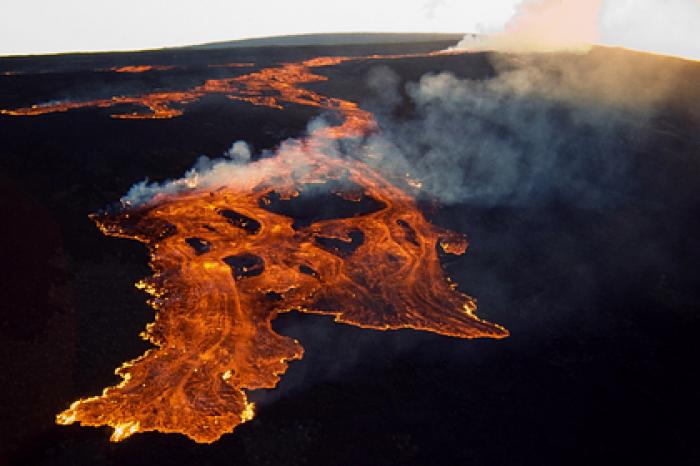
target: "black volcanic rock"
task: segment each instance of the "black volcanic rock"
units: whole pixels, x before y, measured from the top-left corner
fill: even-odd
[[[183,117],[160,121],[122,121],[109,118],[110,109],[90,109],[25,118],[0,115],[0,189],[2,262],[0,321],[1,388],[0,464],[229,464],[436,465],[493,464],[526,465],[656,464],[697,465],[700,457],[694,426],[698,412],[695,347],[699,326],[700,147],[698,109],[700,64],[661,57],[634,56],[686,75],[639,137],[620,140],[621,151],[602,154],[608,158],[627,157],[628,169],[612,184],[592,184],[596,193],[615,193],[615,202],[580,205],[563,196],[545,196],[526,204],[453,203],[425,211],[434,223],[469,235],[468,253],[444,264],[462,290],[477,297],[480,316],[508,327],[512,336],[501,341],[468,341],[403,330],[394,332],[371,331],[334,323],[331,318],[287,313],[274,321],[275,330],[304,342],[305,358],[292,364],[277,388],[249,394],[258,405],[256,418],[212,445],[197,445],[179,435],[147,433],[110,445],[107,429],[54,426],[54,416],[71,402],[118,381],[112,370],[149,348],[138,336],[154,315],[133,283],[149,274],[147,252],[141,243],[105,237],[87,216],[118,200],[133,184],[147,177],[156,182],[181,176],[203,153],[216,158],[238,140],[248,140],[256,153],[302,134],[316,110],[291,104],[281,111],[211,96],[187,107]],[[400,44],[161,51],[0,59],[0,71],[18,71],[18,75],[0,75],[0,109],[57,99],[78,99],[148,90],[183,88],[226,73],[242,74],[266,66],[324,55],[426,52],[450,43]],[[343,64],[316,70],[331,79],[311,86],[322,93],[374,105],[366,76],[374,65],[387,65],[399,76],[401,99],[392,118],[409,122],[417,113],[403,85],[431,72],[449,71],[459,78],[479,81],[494,77],[497,72],[490,53]],[[359,212],[333,204],[327,213],[312,195],[308,205],[272,207],[307,224],[334,215],[360,215],[382,206]],[[177,65],[175,70],[119,78],[99,69],[138,64]],[[232,273],[264,267],[251,256],[231,258]],[[256,67],[223,71],[208,64],[255,61]],[[632,52],[600,49],[593,52],[613,63]],[[560,187],[560,173],[543,172],[542,183]],[[308,268],[300,271],[314,277],[324,273]],[[331,192],[322,200],[344,201]],[[207,249],[191,237],[195,250]]]

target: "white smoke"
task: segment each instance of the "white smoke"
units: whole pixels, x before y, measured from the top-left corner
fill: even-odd
[[[271,158],[282,158],[296,170],[303,170],[308,161],[305,142],[312,138],[314,150],[321,148],[329,156],[364,160],[394,180],[406,180],[406,175],[422,184],[422,192],[443,203],[474,203],[493,206],[521,204],[556,198],[583,206],[599,205],[603,202],[614,202],[618,182],[626,173],[629,152],[636,142],[652,136],[648,127],[657,110],[667,103],[667,95],[684,79],[680,59],[658,66],[657,59],[627,52],[613,52],[602,49],[585,55],[553,54],[515,56],[493,54],[490,59],[496,75],[479,79],[461,79],[449,73],[429,74],[401,89],[400,76],[384,65],[369,71],[366,84],[371,95],[363,105],[374,111],[382,130],[364,139],[339,142],[321,138],[326,123],[322,118],[311,121],[305,137],[282,142],[278,148],[253,157],[249,145],[239,140],[219,159],[202,158],[180,179],[155,184],[146,180],[133,186],[122,201],[132,206],[156,200],[164,195],[236,185],[243,191],[273,178],[280,166]],[[408,98],[415,113],[409,118],[396,118],[391,110]]]
[[[243,163],[251,161],[251,150],[249,145],[244,141],[237,141],[225,152],[224,156],[227,157],[233,161]]]
[[[700,26],[700,0],[524,0],[518,6],[515,14],[503,29],[478,36],[467,35],[455,48],[467,50],[492,50],[517,52],[587,51],[592,44],[616,46],[700,60],[700,42],[697,31]]]
[[[206,156],[200,156],[192,168],[185,173],[182,178],[160,182],[152,182],[148,179],[141,181],[130,188],[126,195],[121,198],[122,203],[131,207],[157,202],[165,196],[189,192],[212,190],[222,187],[234,186],[243,191],[252,191],[254,187],[273,178],[280,170],[280,163],[298,173],[308,168],[309,163],[308,150],[321,151],[326,155],[338,156],[338,144],[324,135],[323,129],[328,126],[324,118],[316,118],[309,123],[305,136],[298,138],[292,138],[284,141],[273,151],[266,150],[253,159],[250,146],[245,141],[236,141],[221,157],[212,159]]]
[[[670,105],[684,105],[675,93],[679,87],[686,86],[693,75],[681,60],[664,59],[623,51],[596,49],[586,55],[570,54],[489,55],[495,75],[481,79],[461,79],[450,73],[426,74],[417,82],[405,85],[414,111],[406,117],[396,117],[380,105],[376,114],[382,131],[368,140],[368,160],[386,172],[407,173],[422,183],[422,191],[443,203],[467,203],[492,206],[528,204],[558,200],[582,207],[592,207],[616,202],[627,188],[628,172],[635,148],[658,135],[654,119]],[[393,93],[368,86],[375,93]],[[392,81],[388,79],[379,80],[375,78],[372,83]],[[381,104],[381,98],[367,100]]]
[[[401,78],[386,65],[371,69],[365,82],[371,96],[362,104],[374,111],[382,130],[360,143],[318,141],[331,156],[361,158],[394,178],[408,176],[421,182],[423,192],[445,203],[474,202],[494,205],[528,202],[535,197],[551,198],[552,194],[580,204],[593,204],[611,197],[599,189],[592,189],[591,184],[614,186],[626,168],[624,156],[611,158],[609,154],[624,154],[635,141],[649,137],[647,123],[665,103],[670,92],[685,80],[679,60],[663,61],[630,53],[595,49],[584,55],[558,54],[490,55],[495,75],[484,79],[460,79],[450,74],[429,74],[401,89]],[[524,2],[506,31],[480,43],[482,47],[496,46],[506,50],[579,50],[601,11],[604,24],[620,15],[621,0],[590,1],[570,0],[531,0]],[[289,163],[305,164],[303,138],[285,141],[274,151],[254,156],[245,141],[237,141],[218,159],[203,157],[180,179],[155,184],[146,180],[133,186],[121,201],[134,206],[164,195],[235,184],[250,187],[274,175],[275,168],[268,158],[294,154]],[[391,112],[408,98],[416,113],[409,119],[395,119]],[[675,0],[676,9],[666,8],[692,17],[697,1]],[[322,133],[323,119],[311,121],[306,138]],[[578,19],[586,23],[573,34],[565,35],[571,28],[565,26]],[[637,4],[650,8],[654,1],[646,0]],[[629,11],[643,11],[641,6]]]
[[[535,51],[540,52],[565,51],[586,51],[597,39],[597,26],[599,10],[602,0],[526,0],[519,5],[513,18],[508,22],[503,30],[487,35],[474,36],[468,35],[457,45],[457,49],[478,50],[495,50],[513,52]]]

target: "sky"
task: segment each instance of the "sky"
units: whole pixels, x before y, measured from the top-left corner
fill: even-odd
[[[252,1],[222,0],[0,0],[0,55],[77,51],[128,50],[192,44],[265,36],[323,32],[466,32],[502,26],[513,14],[517,0],[361,0],[343,1],[321,0],[256,0]]]
[[[51,53],[78,51],[132,50],[291,34],[329,32],[439,32],[496,34],[506,31],[508,41],[526,39],[547,42],[589,40],[593,42],[700,59],[700,0],[368,0],[335,1],[329,0],[118,0],[0,0],[0,55]]]

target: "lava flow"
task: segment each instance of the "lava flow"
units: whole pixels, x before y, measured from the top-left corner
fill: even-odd
[[[36,116],[88,108],[108,108],[127,105],[144,107],[150,111],[111,114],[111,118],[124,119],[166,119],[183,115],[183,109],[173,107],[191,103],[211,94],[224,94],[230,99],[281,109],[281,102],[293,103],[343,111],[348,109],[339,108],[347,105],[356,108],[356,104],[338,99],[324,97],[312,91],[298,87],[298,85],[326,80],[326,77],[312,73],[312,68],[329,66],[352,60],[365,60],[407,58],[441,54],[450,52],[434,52],[427,54],[395,55],[375,55],[363,57],[320,57],[297,63],[290,63],[237,77],[207,80],[201,85],[190,89],[175,91],[165,91],[133,96],[114,96],[102,99],[82,101],[55,101],[13,109],[0,109],[0,115],[17,116]],[[110,69],[116,72],[139,73],[151,70],[166,70],[174,67],[143,65]],[[228,63],[211,67],[238,68],[253,66],[253,63]]]
[[[261,105],[281,109],[283,102],[333,109],[347,105],[356,108],[355,104],[331,98],[327,98],[311,91],[298,87],[299,84],[321,81],[328,78],[310,72],[312,68],[333,65],[347,60],[359,58],[339,57],[323,57],[299,63],[290,63],[237,77],[207,80],[201,85],[181,91],[166,91],[133,96],[114,96],[109,98],[86,101],[56,101],[14,109],[0,109],[0,114],[12,116],[35,116],[87,108],[106,108],[127,105],[144,107],[151,111],[144,112],[116,113],[110,116],[119,119],[165,119],[183,115],[183,110],[172,106],[191,103],[209,94],[222,94],[233,100],[245,101],[257,105]],[[143,72],[156,67],[143,66],[112,69],[121,72]],[[231,68],[247,66],[252,64],[225,64]]]
[[[98,396],[78,400],[56,418],[58,423],[113,427],[114,442],[140,431],[180,432],[198,442],[212,442],[254,416],[254,405],[247,400],[246,391],[275,387],[290,361],[301,359],[304,350],[297,340],[274,333],[270,323],[279,313],[291,311],[331,315],[339,322],[379,330],[410,328],[463,338],[503,338],[509,334],[504,328],[475,317],[476,301],[459,291],[441,270],[440,253],[463,254],[467,246],[465,237],[430,225],[411,196],[363,161],[329,156],[323,148],[329,140],[362,136],[376,129],[372,115],[348,101],[322,96],[298,86],[322,78],[309,72],[309,68],[340,62],[344,58],[323,58],[264,70],[237,78],[206,83],[194,93],[216,90],[255,104],[275,107],[286,101],[338,111],[345,118],[340,126],[317,130],[305,139],[278,149],[277,155],[235,168],[244,174],[214,186],[194,186],[177,193],[161,193],[141,206],[126,206],[118,213],[102,213],[91,216],[105,234],[139,240],[149,247],[153,276],[136,284],[152,296],[149,304],[158,312],[141,336],[157,346],[115,371],[123,380]],[[301,208],[308,216],[302,219],[292,215],[292,203],[331,206],[334,215],[313,213],[308,205]],[[324,199],[318,200],[318,188],[325,188]]]
[[[167,71],[172,70],[178,68],[174,66],[154,65],[135,65],[131,66],[116,67],[110,68],[110,71],[121,73],[141,73],[149,71]]]

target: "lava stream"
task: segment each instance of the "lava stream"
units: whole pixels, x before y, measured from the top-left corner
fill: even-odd
[[[429,54],[395,55],[375,55],[364,57],[320,57],[297,63],[289,63],[237,77],[206,80],[202,85],[180,91],[167,91],[131,96],[113,96],[108,98],[82,101],[56,101],[13,109],[0,109],[0,115],[17,116],[36,116],[89,108],[108,108],[120,105],[142,106],[149,111],[111,114],[114,119],[164,119],[176,117],[183,114],[181,106],[198,100],[207,95],[214,94],[222,94],[231,99],[282,109],[281,102],[315,106],[335,110],[335,106],[346,104],[357,107],[354,103],[327,98],[297,85],[326,80],[328,78],[313,73],[310,69],[335,65],[346,61],[406,58],[440,54],[445,52],[434,52]],[[168,70],[176,68],[171,66],[140,65],[111,68],[111,71],[126,73],[140,73],[152,70]],[[238,68],[253,66],[253,63],[228,63],[211,67]]]
[[[131,65],[133,66],[114,67],[109,70],[119,73],[142,73],[150,71],[167,71],[172,70],[178,68],[174,66],[152,65]]]
[[[117,213],[91,216],[106,235],[135,239],[148,245],[154,274],[137,285],[151,295],[150,305],[156,310],[156,318],[141,335],[156,346],[115,371],[123,380],[98,396],[78,400],[56,418],[59,424],[108,425],[114,429],[112,440],[118,441],[140,431],[179,432],[198,442],[212,442],[255,415],[245,391],[275,387],[289,362],[301,358],[304,350],[298,341],[275,333],[270,323],[279,313],[291,311],[331,315],[339,322],[380,330],[409,328],[462,338],[503,338],[509,334],[503,327],[477,318],[475,300],[457,290],[441,269],[439,249],[448,254],[464,254],[468,243],[462,235],[440,229],[428,223],[411,196],[364,162],[326,155],[324,141],[364,135],[376,129],[373,116],[352,102],[320,95],[298,85],[323,79],[309,69],[348,60],[332,56],[288,64],[229,79],[209,81],[174,98],[149,94],[145,104],[156,114],[168,111],[171,102],[189,102],[208,92],[220,92],[232,98],[272,107],[288,102],[334,110],[345,118],[339,126],[318,130],[298,143],[281,148],[275,156],[256,161],[256,168],[233,182],[215,188],[195,188],[176,194],[161,194],[142,206],[128,207]],[[355,206],[372,206],[338,218],[320,217],[301,224],[279,209],[279,205],[299,200],[307,186],[341,186],[328,191],[329,198]],[[109,106],[110,100],[96,106]]]

